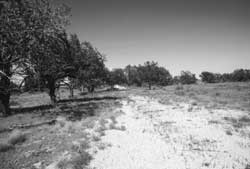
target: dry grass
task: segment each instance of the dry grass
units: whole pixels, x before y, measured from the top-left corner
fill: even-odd
[[[57,168],[60,169],[84,169],[89,163],[92,159],[92,156],[87,152],[83,151],[80,153],[78,153],[74,155],[74,156],[69,159],[61,159],[57,164]]]
[[[15,95],[11,96],[11,102],[16,103],[11,107],[30,107],[37,106],[41,105],[50,104],[50,99],[47,93],[35,92],[37,93],[24,93],[19,95]]]
[[[234,109],[246,111],[250,111],[250,82],[236,82],[234,83],[228,83],[206,84],[182,85],[178,85],[168,86],[163,89],[151,90],[145,90],[139,89],[132,91],[136,94],[149,96],[158,99],[161,103],[168,104],[175,103],[175,104],[183,102],[190,103],[191,99],[198,105],[204,106],[209,109]]]
[[[86,150],[90,148],[89,141],[88,140],[84,140],[82,141],[73,143],[72,147],[71,145],[71,150],[74,152],[78,152],[79,153],[83,151],[84,150]]]

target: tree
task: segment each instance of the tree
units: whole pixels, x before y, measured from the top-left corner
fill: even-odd
[[[180,82],[183,84],[192,84],[196,83],[197,79],[196,80],[195,74],[193,74],[189,71],[182,71],[181,74],[180,78]]]
[[[40,78],[40,76],[33,71],[28,69],[26,69],[25,75],[26,75],[21,83],[20,82],[19,88],[23,87],[23,91],[43,91],[44,87],[45,89],[45,84],[43,82]]]
[[[172,84],[180,84],[181,83],[180,80],[180,76],[174,76],[172,80]]]
[[[152,85],[159,85],[164,86],[172,84],[172,77],[168,70],[167,70],[163,67],[159,67],[157,62],[150,62],[148,61],[144,63],[144,65],[133,66],[129,65],[124,69],[126,77],[127,77],[127,82],[129,85],[136,84],[137,86],[141,86],[143,84],[141,83],[146,83],[150,90]]]
[[[157,69],[158,63],[156,62],[151,61],[153,62],[146,61],[148,62],[145,62],[143,66],[139,65],[138,69],[139,71],[139,73],[143,82],[148,84],[149,89],[151,89],[152,85],[158,82],[159,79],[158,78]]]
[[[113,88],[115,84],[120,84],[118,85],[125,84],[127,83],[127,79],[125,75],[125,74],[123,69],[116,68],[118,69],[113,69],[112,71],[108,71],[106,82],[112,87],[110,88]]]
[[[234,81],[241,82],[250,80],[249,78],[249,74],[250,70],[244,69],[236,69],[232,74],[232,80]]]
[[[130,85],[134,85],[141,86],[142,84],[142,80],[137,66],[133,66],[129,65],[124,68],[126,69],[124,69],[127,80],[127,83],[130,87]]]
[[[232,73],[223,73],[221,79],[222,82],[229,82],[233,81]]]
[[[0,70],[6,74],[6,77],[2,78],[0,84],[1,101],[4,106],[4,113],[9,116],[10,112],[9,104],[10,94],[10,80],[13,75],[25,72],[26,69],[33,69],[34,67],[32,60],[34,55],[39,56],[47,55],[48,49],[52,45],[50,41],[56,39],[58,34],[62,34],[64,29],[63,25],[68,21],[65,19],[69,10],[66,6],[61,7],[57,8],[53,8],[49,0],[30,0],[8,1],[6,0],[5,3],[1,4],[0,23],[0,51]],[[52,59],[51,58],[45,58],[48,60]]]
[[[172,77],[168,70],[167,70],[163,67],[159,67],[157,62],[150,62],[148,61],[143,64],[145,65],[139,65],[138,68],[138,72],[139,76],[143,83],[147,83],[149,88],[150,90],[152,86],[153,85],[161,85],[163,86],[171,84],[172,80]]]
[[[74,74],[74,76],[68,77],[66,81],[66,83],[64,79],[64,84],[68,86],[70,91],[70,97],[73,98],[74,94],[74,87],[76,87],[82,85],[81,83],[80,85],[79,74],[82,70],[86,69],[87,65],[86,59],[88,58],[82,49],[81,43],[77,35],[75,34],[71,34],[70,37],[69,41],[71,48],[71,55],[74,59],[73,60],[72,65],[75,69],[76,71]]]
[[[0,51],[1,49],[0,56],[0,70],[3,74],[0,79],[0,101],[3,106],[3,112],[5,116],[10,114],[9,102],[10,98],[10,90],[11,78],[13,74],[13,64],[20,64],[21,60],[25,59],[23,53],[25,52],[24,49],[26,49],[25,45],[29,46],[27,42],[28,38],[24,40],[26,30],[27,26],[24,20],[27,16],[27,13],[24,12],[23,17],[21,12],[25,11],[25,10],[22,4],[14,1],[7,1],[7,0],[3,2],[5,3],[1,3],[0,14]]]
[[[215,74],[210,72],[205,71],[203,72],[202,72],[200,76],[202,81],[208,83],[215,83],[216,82],[216,78]]]
[[[85,64],[82,64],[80,68],[79,69],[77,77],[81,84],[82,84],[86,87],[89,92],[94,92],[95,88],[100,85],[104,83],[105,77],[105,63],[104,65],[105,57],[95,48],[94,48],[90,42],[86,42],[82,43],[82,52],[85,59]]]
[[[169,72],[168,70],[167,70],[163,67],[159,67],[155,70],[157,70],[158,78],[158,85],[162,86],[166,86],[172,84],[172,76]]]
[[[56,103],[56,97],[55,92],[58,87],[58,82],[67,77],[75,77],[75,72],[76,70],[74,66],[74,56],[71,52],[71,47],[68,39],[67,38],[67,34],[64,32],[58,32],[53,36],[48,36],[41,40],[40,42],[38,38],[36,42],[37,43],[39,50],[40,48],[39,53],[36,49],[32,55],[31,62],[31,66],[33,66],[35,71],[36,72],[40,75],[41,79],[45,82],[46,86],[49,90],[49,95],[53,104]],[[40,45],[44,43],[46,43],[46,45]]]
[[[4,107],[4,114],[9,116],[10,112],[9,104],[10,96],[10,81],[13,74],[17,73],[21,70],[20,67],[27,66],[30,58],[30,53],[34,39],[37,36],[45,34],[50,31],[50,24],[45,24],[49,22],[55,24],[54,20],[50,18],[49,10],[47,10],[49,5],[48,0],[41,1],[35,0],[29,0],[9,1],[7,0],[2,3],[1,2],[0,21],[1,19],[0,26],[0,70],[7,75],[2,77],[0,83],[0,91],[1,95],[0,100]]]

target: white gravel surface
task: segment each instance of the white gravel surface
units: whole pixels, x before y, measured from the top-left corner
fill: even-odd
[[[178,106],[161,104],[157,101],[147,97],[131,96],[129,101],[123,101],[121,110],[125,113],[117,118],[118,124],[126,127],[126,130],[107,130],[102,138],[101,142],[111,145],[104,149],[100,149],[93,155],[94,159],[90,162],[90,168],[103,169],[200,169],[204,168],[208,169],[213,168],[220,169],[224,168],[231,169],[245,169],[250,162],[250,130],[249,126],[244,126],[238,129],[234,128],[230,121],[223,119],[226,117],[238,119],[246,114],[244,112],[229,110],[215,110],[212,112],[204,108],[195,105],[184,103]]]

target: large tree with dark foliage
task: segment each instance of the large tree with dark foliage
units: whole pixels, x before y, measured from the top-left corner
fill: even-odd
[[[57,34],[61,34],[63,29],[63,25],[65,24],[64,19],[68,10],[68,8],[53,8],[49,0],[29,0],[7,1],[1,1],[0,8],[0,54],[0,69],[4,74],[4,76],[1,76],[0,83],[0,100],[3,105],[4,109],[3,111],[6,116],[10,114],[9,102],[10,98],[10,80],[13,74],[18,73],[22,70],[32,68],[31,58],[35,52],[37,56],[47,54],[43,51],[49,51],[45,50],[40,51],[41,47],[43,49],[49,48],[54,41],[58,38]],[[50,55],[49,61],[53,55]],[[46,43],[49,42],[49,45]]]
[[[246,69],[237,69],[233,71],[232,76],[232,80],[238,82],[242,82],[249,81],[250,79],[250,70]]]
[[[197,79],[196,80],[195,74],[193,74],[189,71],[182,71],[180,77],[180,82],[183,84],[192,84],[196,83]]]
[[[138,68],[138,73],[142,82],[147,84],[150,90],[152,86],[153,85],[163,85],[163,86],[171,84],[172,78],[172,77],[168,70],[167,70],[163,67],[159,67],[157,62],[150,62],[148,61],[143,64],[145,65],[139,65]]]
[[[172,84],[172,77],[168,70],[167,70],[163,67],[158,66],[158,63],[156,62],[148,62],[150,61],[146,62],[145,61],[144,65],[133,66],[129,65],[124,68],[126,69],[124,69],[128,85],[132,85],[137,84],[135,85],[140,86],[144,83],[146,83],[150,90],[152,85],[157,85],[164,86]]]
[[[124,70],[119,68],[115,68],[117,69],[113,69],[112,71],[107,71],[107,76],[106,83],[111,86],[111,88],[115,87],[113,86],[117,84],[119,85],[128,83],[127,82],[127,78],[126,78]]]
[[[90,42],[85,42],[81,44],[82,58],[84,63],[82,63],[79,67],[77,75],[77,78],[83,86],[85,86],[89,92],[94,92],[95,88],[104,83],[104,82],[106,75],[105,69],[105,65],[104,63],[105,59],[104,55],[99,52],[96,48],[94,48]]]
[[[214,73],[205,71],[203,72],[202,72],[200,76],[202,81],[206,83],[215,83],[216,81],[216,77]]]
[[[161,86],[165,86],[173,84],[172,83],[172,78],[173,80],[172,76],[168,70],[167,70],[163,67],[158,67],[157,70],[158,77],[158,81],[157,84]]]
[[[66,77],[73,77],[75,72],[76,71],[73,62],[74,64],[74,58],[71,52],[71,47],[69,42],[67,38],[67,34],[63,32],[62,33],[58,33],[55,37],[45,37],[47,38],[46,42],[46,46],[39,46],[40,52],[34,51],[34,52],[31,59],[31,64],[34,68],[35,72],[38,73],[42,80],[45,82],[46,86],[49,90],[49,95],[51,99],[52,103],[56,103],[56,97],[55,93],[58,83],[56,82],[58,82]],[[43,43],[38,41],[37,41],[38,45]]]
[[[230,73],[225,73],[221,74],[209,72],[203,71],[200,76],[203,82],[211,83],[226,82],[241,82],[250,81],[250,70],[248,69],[237,69]]]
[[[150,62],[148,61],[143,64],[145,65],[139,65],[138,70],[140,75],[143,82],[148,84],[149,89],[151,89],[152,85],[158,82],[159,78],[158,80],[157,68],[158,64],[157,62],[152,62],[154,61]]]
[[[142,80],[137,66],[133,66],[129,65],[124,68],[126,69],[124,69],[127,80],[127,83],[130,87],[130,85],[134,85],[141,86],[142,84]]]

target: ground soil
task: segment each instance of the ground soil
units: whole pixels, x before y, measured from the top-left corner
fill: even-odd
[[[26,140],[16,144],[4,151],[0,152],[0,169],[132,169],[185,169],[210,168],[247,169],[250,165],[250,115],[249,111],[250,101],[249,84],[224,84],[200,86],[172,86],[164,88],[156,88],[152,90],[133,88],[127,91],[105,92],[97,94],[91,94],[91,97],[103,97],[108,96],[117,97],[121,99],[106,99],[88,101],[84,100],[59,103],[56,107],[45,110],[35,110],[31,112],[23,112],[7,117],[0,117],[0,149],[7,144],[12,134],[17,131],[26,134]],[[28,106],[29,102],[36,106],[50,103],[45,99],[44,94],[37,93],[29,97],[29,93],[14,97],[15,108]],[[32,126],[27,129],[19,126]],[[54,123],[45,123],[55,119]],[[40,100],[39,105],[35,100]],[[39,122],[43,125],[35,125]],[[80,96],[81,98],[90,96]]]

